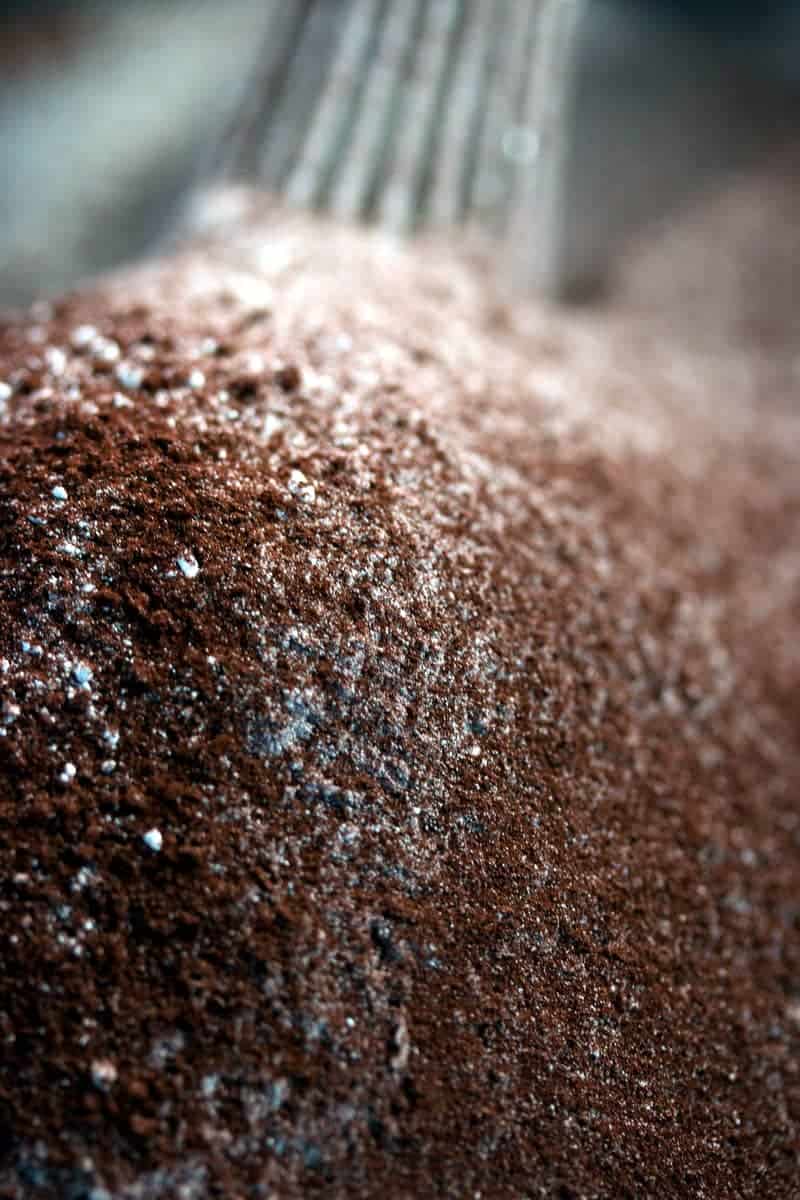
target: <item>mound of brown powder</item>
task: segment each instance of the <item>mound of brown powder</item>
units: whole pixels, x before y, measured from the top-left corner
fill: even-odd
[[[800,1105],[800,783],[797,415],[780,397],[765,411],[763,379],[734,357],[701,366],[636,325],[505,312],[488,298],[479,270],[433,253],[424,260],[378,239],[272,215],[265,224],[6,325],[0,344],[0,1032],[0,1197],[62,1200],[341,1197],[797,1197]]]

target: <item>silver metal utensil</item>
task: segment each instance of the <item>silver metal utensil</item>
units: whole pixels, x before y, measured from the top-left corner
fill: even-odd
[[[54,0],[39,15],[21,5],[0,39],[13,70],[0,71],[0,153],[5,179],[0,194],[0,303],[30,299],[157,249],[188,226],[194,200],[229,180],[243,181],[282,197],[288,204],[379,226],[401,237],[432,229],[479,232],[492,245],[500,279],[517,289],[562,298],[586,297],[602,289],[631,236],[794,129],[800,53],[791,54],[777,24],[757,40],[735,39],[664,15],[685,6],[684,0],[225,0],[144,0],[131,6],[88,0],[66,6],[79,17],[77,36],[27,71],[19,62],[23,27],[41,28],[59,6]]]

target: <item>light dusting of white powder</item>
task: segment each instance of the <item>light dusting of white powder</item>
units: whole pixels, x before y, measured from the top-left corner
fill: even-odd
[[[66,502],[68,498],[68,494],[63,486],[57,485],[51,489],[51,494],[54,499],[59,502]]]
[[[60,781],[65,784],[70,784],[75,779],[77,772],[75,765],[70,762],[66,762],[59,776]]]

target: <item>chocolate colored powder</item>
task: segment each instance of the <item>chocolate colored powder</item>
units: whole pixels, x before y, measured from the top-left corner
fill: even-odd
[[[415,255],[381,239],[273,214],[264,221],[4,327],[0,374],[10,390],[0,428],[0,989],[1,1197],[18,1198],[517,1197],[797,1197],[800,1105],[800,808],[797,412],[739,357],[699,360],[635,321],[503,311],[473,267],[445,254]]]

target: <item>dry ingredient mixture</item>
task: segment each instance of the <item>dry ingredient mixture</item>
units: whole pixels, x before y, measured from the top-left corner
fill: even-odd
[[[234,233],[3,325],[0,345],[0,1195],[5,1200],[291,1200],[295,1197],[787,1198],[800,1196],[800,726],[798,413],[789,376],[739,350],[702,360],[636,322],[504,309],[474,264],[270,212]]]

